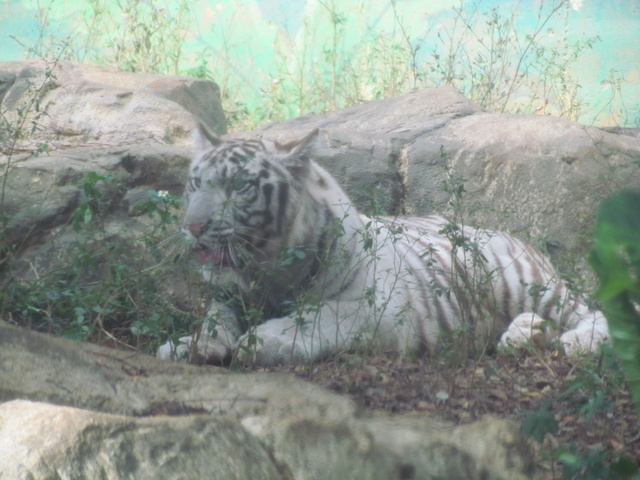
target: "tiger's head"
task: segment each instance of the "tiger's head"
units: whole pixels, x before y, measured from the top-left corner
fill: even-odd
[[[183,233],[197,253],[202,263],[214,271],[245,271],[252,268],[270,267],[269,262],[274,262],[290,233],[294,217],[299,213],[301,197],[310,167],[305,151],[317,133],[317,129],[299,140],[284,145],[268,140],[223,140],[215,136],[203,124],[194,129],[195,153],[190,169],[185,192],[186,206],[182,229]]]

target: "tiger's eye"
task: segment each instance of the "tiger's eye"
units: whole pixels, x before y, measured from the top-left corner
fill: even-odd
[[[226,182],[226,187],[229,193],[233,191],[239,193],[244,192],[248,190],[255,185],[257,182],[250,173],[245,170],[239,170],[229,178]]]

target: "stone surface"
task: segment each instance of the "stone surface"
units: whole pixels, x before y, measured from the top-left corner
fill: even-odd
[[[377,417],[357,409],[351,400],[285,374],[234,374],[222,369],[197,367],[160,361],[141,354],[118,351],[35,333],[0,322],[0,479],[115,479],[248,478],[309,479],[364,478],[375,480],[438,478],[461,479],[486,478],[512,480],[531,478],[534,467],[529,446],[513,423],[489,417],[476,424],[455,427],[424,415]]]
[[[138,418],[115,415],[22,400],[0,403],[0,479],[111,479],[188,480],[202,478],[225,480],[230,479],[280,479],[284,478],[266,448],[239,424],[225,417],[201,415],[173,417]]]
[[[148,144],[116,147],[84,147],[54,151],[49,154],[35,157],[24,154],[14,157],[6,175],[5,192],[3,211],[8,218],[2,236],[3,243],[24,247],[36,243],[42,246],[60,235],[54,228],[68,223],[78,205],[87,198],[82,183],[89,172],[113,179],[103,200],[109,205],[109,217],[121,223],[130,217],[136,205],[148,201],[147,190],[165,190],[178,197],[182,194],[185,170],[189,159],[189,149],[177,146]]]

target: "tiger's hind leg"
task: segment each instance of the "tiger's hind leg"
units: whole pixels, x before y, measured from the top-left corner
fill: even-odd
[[[518,347],[523,346],[531,342],[536,345],[542,347],[547,347],[552,339],[558,335],[556,331],[550,328],[554,323],[546,320],[534,312],[522,313],[515,317],[507,329],[503,334],[498,345],[500,347],[504,347],[509,345]]]
[[[598,311],[587,311],[585,314],[573,313],[577,317],[577,321],[574,317],[574,325],[563,333],[559,338],[560,342],[568,355],[574,355],[587,352],[596,351],[600,345],[609,339],[609,334],[607,321],[602,312]]]
[[[574,355],[594,351],[609,338],[607,322],[601,311],[589,311],[585,308],[573,313],[566,328],[561,334],[557,329],[554,321],[544,319],[535,313],[531,312],[519,314],[512,322],[503,334],[499,343],[499,348],[509,345],[516,346],[522,346],[530,342],[542,347],[549,347],[554,340],[558,340],[567,355]]]

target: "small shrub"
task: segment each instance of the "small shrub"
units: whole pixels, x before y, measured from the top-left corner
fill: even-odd
[[[34,278],[22,275],[10,279],[0,292],[0,301],[3,314],[16,323],[71,338],[101,342],[105,339],[151,352],[160,341],[176,333],[191,332],[198,321],[197,311],[190,312],[177,307],[186,300],[167,297],[165,285],[183,271],[182,261],[183,243],[178,233],[176,210],[183,200],[171,196],[168,192],[148,190],[148,201],[134,207],[134,215],[146,214],[152,221],[146,231],[124,235],[113,233],[109,219],[118,208],[122,208],[120,203],[126,189],[121,180],[115,177],[89,171],[81,181],[83,197],[70,217],[66,235],[71,241],[60,242],[60,247],[47,247],[36,255],[36,263],[31,268]],[[38,256],[51,256],[53,252],[58,259],[51,267],[46,262],[41,265],[37,262]],[[127,229],[126,222],[118,228]]]

